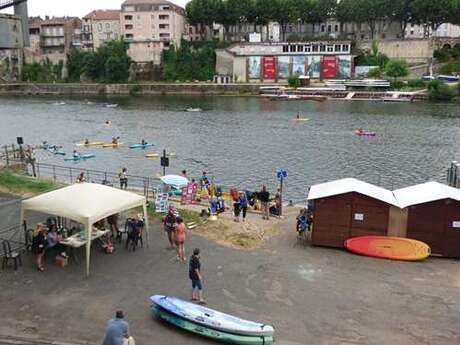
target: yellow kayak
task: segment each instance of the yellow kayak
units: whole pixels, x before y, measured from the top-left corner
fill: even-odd
[[[161,155],[157,153],[148,153],[150,154],[146,154],[145,157],[148,158],[153,159],[160,158]],[[172,157],[176,157],[176,153],[168,153],[170,154],[166,154],[166,156],[172,158]]]
[[[304,122],[309,120],[309,118],[297,118],[293,120],[299,122]]]
[[[101,146],[105,143],[103,142],[95,141],[93,142],[89,142],[87,145],[85,142],[77,143],[76,146]]]
[[[116,144],[112,143],[105,143],[101,146],[104,148],[116,148],[124,144],[121,142],[120,142]]]

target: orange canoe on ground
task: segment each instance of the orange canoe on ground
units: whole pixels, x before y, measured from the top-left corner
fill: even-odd
[[[430,247],[426,244],[420,241],[398,237],[376,236],[362,236],[349,239],[345,241],[345,247],[350,251],[357,254],[373,257],[397,260],[412,261],[422,260],[428,257],[431,252]]]

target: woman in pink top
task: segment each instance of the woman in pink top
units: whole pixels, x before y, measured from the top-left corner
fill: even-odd
[[[181,217],[177,217],[176,222],[176,224],[174,234],[174,239],[175,241],[178,258],[184,262],[186,261],[185,251],[184,244],[186,237],[186,227]]]

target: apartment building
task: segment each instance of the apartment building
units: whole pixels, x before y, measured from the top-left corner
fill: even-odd
[[[44,20],[40,17],[31,17],[29,21],[30,49],[25,50],[26,63],[48,60],[53,63],[58,63],[66,60],[66,57],[72,48],[81,49],[81,20],[76,17],[51,17],[46,16]]]
[[[83,17],[82,24],[82,48],[86,50],[95,50],[107,42],[121,38],[120,19],[120,10],[95,10]]]
[[[135,62],[152,62],[158,65],[161,61],[161,52],[166,48],[172,45],[180,47],[182,37],[185,32],[185,11],[183,8],[165,0],[127,0],[122,4],[121,15],[121,31],[124,39],[130,43],[128,53]]]
[[[425,26],[413,24],[409,24],[406,29],[406,38],[423,38],[429,35],[431,37],[436,37],[453,38],[460,37],[460,26],[449,23],[444,23],[439,26],[435,31],[431,30],[431,28]]]

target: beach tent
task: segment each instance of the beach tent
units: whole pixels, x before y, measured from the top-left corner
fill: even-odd
[[[67,218],[83,224],[87,232],[86,257],[86,275],[89,276],[90,262],[91,236],[92,227],[94,223],[111,215],[137,207],[142,206],[144,215],[146,232],[146,239],[148,244],[148,218],[146,204],[146,198],[134,193],[99,184],[87,183],[79,183],[53,191],[22,201],[21,210],[21,224],[22,224],[25,211],[30,210]]]

